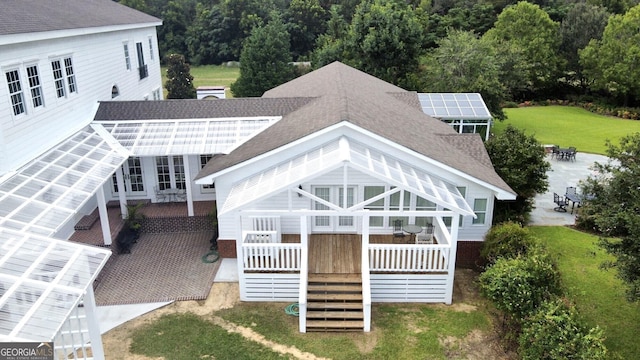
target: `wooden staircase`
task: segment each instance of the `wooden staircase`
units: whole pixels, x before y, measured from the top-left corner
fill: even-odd
[[[362,284],[361,274],[309,274],[308,283],[306,325],[307,331],[339,332],[344,331],[363,331],[364,327]]]

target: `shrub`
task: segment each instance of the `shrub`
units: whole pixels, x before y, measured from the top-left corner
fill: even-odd
[[[479,277],[480,289],[483,295],[492,301],[497,309],[505,312],[511,322],[519,323],[524,318],[534,312],[543,301],[561,293],[560,277],[555,264],[551,257],[542,250],[530,252],[529,256],[510,259],[500,258]]]
[[[528,229],[524,228],[519,224],[514,222],[506,222],[492,227],[485,236],[483,245],[481,251],[481,257],[489,264],[493,264],[499,257],[512,258],[523,255],[526,255],[530,247],[534,245],[536,241],[535,238]]]
[[[578,318],[575,308],[559,299],[554,301],[544,302],[534,314],[525,321],[522,326],[522,332],[519,338],[519,353],[523,360],[568,359],[583,359],[598,360],[607,358],[607,350],[604,344],[604,339],[602,330],[598,328],[588,328]]]

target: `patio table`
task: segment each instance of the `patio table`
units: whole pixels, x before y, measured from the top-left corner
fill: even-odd
[[[423,228],[420,226],[413,224],[408,224],[403,226],[403,231],[404,231],[410,234],[411,242],[412,243],[414,243],[416,234],[422,232]]]

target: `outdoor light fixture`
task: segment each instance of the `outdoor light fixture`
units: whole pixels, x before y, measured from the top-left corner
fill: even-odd
[[[297,187],[301,190],[303,189],[301,184]],[[297,194],[299,195],[297,196],[302,197],[302,194],[300,193]]]

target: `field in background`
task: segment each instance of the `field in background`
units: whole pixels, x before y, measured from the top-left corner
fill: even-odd
[[[528,134],[533,134],[541,144],[554,144],[564,147],[576,146],[578,152],[592,153],[605,155],[606,148],[605,140],[609,139],[616,145],[622,136],[636,132],[640,132],[640,121],[634,120],[628,120],[612,117],[607,117],[592,113],[582,108],[567,106],[532,106],[534,107],[511,108],[504,109],[508,119],[501,122],[496,120],[493,131],[498,133],[509,124],[523,130]]]
[[[196,88],[200,86],[224,86],[227,88],[226,95],[228,97],[232,97],[228,88],[229,88],[230,84],[236,80],[239,75],[239,67],[235,66],[217,65],[207,65],[203,66],[192,66],[190,72],[194,79],[194,85]],[[161,67],[162,75],[162,80],[163,88],[166,81],[166,67]],[[166,99],[166,89],[164,89],[164,94]]]

